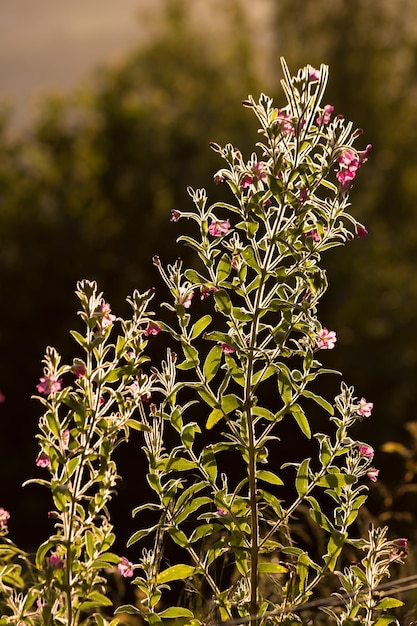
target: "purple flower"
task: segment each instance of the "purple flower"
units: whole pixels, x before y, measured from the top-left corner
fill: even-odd
[[[358,238],[362,238],[369,234],[368,233],[367,229],[363,226],[359,224],[357,224],[356,227],[356,234]]]
[[[102,332],[116,320],[116,316],[111,313],[111,308],[109,304],[103,300],[102,300],[97,310],[95,311],[94,316],[98,319],[97,324],[99,332]]]
[[[46,468],[50,466],[50,459],[48,455],[44,451],[40,452],[36,460],[36,464],[37,466],[42,468]]]
[[[312,82],[317,82],[320,78],[320,71],[311,66],[309,68],[309,80]]]
[[[316,344],[316,349],[333,349],[337,340],[335,331],[330,331],[324,327],[318,332],[318,338]]]
[[[194,291],[186,288],[185,287],[181,287],[179,291],[178,303],[183,305],[186,309],[190,308],[193,296],[194,296]]]
[[[53,393],[55,393],[61,390],[62,383],[61,379],[57,379],[54,375],[48,375],[40,378],[40,382],[36,387],[38,392],[42,394],[47,396]]]
[[[228,232],[230,228],[230,224],[229,220],[219,221],[212,219],[212,220],[208,228],[208,230],[209,234],[216,237],[220,237]]]
[[[121,557],[121,559],[117,567],[120,574],[122,576],[126,578],[134,576],[134,572],[132,563],[125,557]]]
[[[71,371],[77,378],[81,378],[85,375],[86,371],[86,366],[82,363],[76,363],[72,366]]]
[[[59,556],[57,553],[53,553],[47,560],[48,565],[53,569],[57,569],[56,570],[65,568],[64,567],[64,562]]]
[[[373,482],[375,482],[378,480],[379,470],[373,467],[367,471],[367,475],[369,479]]]
[[[181,215],[181,214],[178,210],[174,209],[172,209],[171,212],[171,216],[170,221],[172,222],[176,222],[180,219]]]
[[[159,334],[161,332],[161,328],[159,324],[155,322],[151,321],[148,324],[147,328],[145,330],[145,335],[149,336],[151,335],[155,336]]]
[[[326,125],[330,122],[331,116],[335,108],[331,105],[325,105],[324,107],[324,111],[323,115],[318,115],[316,122],[319,125]]]
[[[371,402],[367,402],[365,398],[361,397],[359,405],[357,412],[360,416],[364,417],[368,417],[371,415],[373,408],[373,403]]]
[[[361,456],[368,459],[372,459],[374,455],[374,450],[371,446],[363,445],[359,445],[359,452],[360,456]]]
[[[6,510],[4,508],[0,507],[0,529],[4,528],[7,526],[7,522],[10,518],[10,513]]]
[[[221,346],[223,353],[230,354],[235,352],[234,348],[229,345],[225,343],[222,343]]]

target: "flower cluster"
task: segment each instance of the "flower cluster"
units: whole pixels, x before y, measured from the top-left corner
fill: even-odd
[[[369,152],[372,148],[371,144],[368,144],[365,150],[359,155],[356,151],[351,148],[346,149],[338,156],[337,161],[340,168],[336,175],[342,190],[345,191],[349,189],[356,174],[358,169],[365,161]]]

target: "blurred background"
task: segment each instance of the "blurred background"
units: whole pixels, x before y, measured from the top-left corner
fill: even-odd
[[[342,370],[344,379],[375,405],[372,418],[363,422],[356,435],[376,448],[375,463],[381,470],[379,483],[372,487],[371,513],[390,523],[394,534],[417,540],[415,479],[417,445],[415,408],[417,355],[417,4],[412,0],[379,0],[377,9],[374,0],[206,0],[105,0],[73,1],[65,5],[48,0],[2,0],[0,7],[0,261],[1,306],[0,311],[0,388],[2,393],[0,455],[1,476],[0,505],[11,512],[11,537],[28,550],[49,535],[48,499],[38,486],[20,487],[22,482],[39,471],[34,464],[38,449],[35,437],[41,406],[30,397],[42,372],[41,361],[46,345],[54,345],[71,362],[74,350],[68,332],[77,326],[75,284],[81,278],[96,279],[116,314],[128,314],[125,298],[134,288],[147,289],[158,281],[150,258],[159,253],[164,263],[189,253],[174,243],[180,226],[169,222],[171,208],[190,208],[186,186],[205,186],[211,199],[218,199],[219,188],[212,184],[212,174],[221,166],[208,141],[233,142],[248,156],[256,140],[256,124],[241,100],[264,91],[282,105],[280,56],[284,56],[293,74],[303,65],[329,64],[331,73],[326,102],[365,131],[356,146],[374,145],[368,162],[358,176],[351,194],[352,212],[368,228],[369,236],[328,253],[324,260],[331,284],[320,311],[322,324],[338,332],[337,349],[326,355],[326,366]],[[128,479],[121,482],[119,503],[132,504]],[[122,542],[129,536],[132,524],[128,511],[120,523]]]

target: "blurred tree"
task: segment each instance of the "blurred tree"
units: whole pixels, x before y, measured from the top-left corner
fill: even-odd
[[[369,237],[353,242],[333,258],[329,270],[330,289],[322,313],[323,320],[338,331],[339,348],[331,355],[332,365],[342,370],[358,391],[375,402],[375,418],[362,426],[376,444],[381,444],[385,439],[403,435],[400,431],[402,423],[414,417],[415,380],[417,367],[417,275],[415,269],[417,246],[416,212],[417,198],[417,161],[415,157],[417,102],[417,4],[411,0],[380,0],[377,8],[373,0],[335,0],[330,3],[325,0],[282,0],[273,4],[275,53],[284,55],[292,70],[309,63],[317,67],[323,62],[330,65],[330,85],[326,96],[335,107],[335,113],[342,113],[366,132],[357,145],[373,144],[368,163],[360,173],[352,193],[353,213],[368,227]],[[395,471],[391,466],[389,472],[380,473],[385,480],[396,479]]]
[[[10,527],[15,539],[23,544],[44,538],[51,529],[43,527],[47,508],[41,513],[35,511],[40,498],[47,496],[34,487],[20,489],[21,482],[34,473],[37,445],[34,438],[40,407],[30,399],[41,371],[40,361],[47,344],[55,345],[66,359],[75,356],[67,333],[76,320],[75,283],[82,278],[96,279],[118,315],[128,311],[124,298],[135,288],[148,289],[156,280],[151,258],[157,252],[167,261],[177,258],[180,249],[174,244],[179,228],[169,222],[171,208],[192,203],[185,188],[210,185],[213,198],[218,188],[209,182],[220,161],[208,146],[209,140],[238,142],[244,149],[253,140],[252,117],[238,104],[252,91],[258,91],[252,59],[256,57],[249,38],[245,14],[238,0],[228,3],[228,10],[222,12],[222,44],[191,16],[188,3],[183,0],[166,0],[161,16],[148,27],[153,30],[150,43],[133,51],[118,66],[102,68],[92,85],[80,89],[70,96],[50,98],[44,105],[36,122],[25,136],[11,139],[5,115],[0,126],[0,188],[2,207],[0,218],[0,279],[4,300],[0,315],[1,389],[7,398],[2,410],[2,434],[0,454],[3,480],[2,505],[13,512]],[[30,537],[27,532],[27,519],[33,520]]]

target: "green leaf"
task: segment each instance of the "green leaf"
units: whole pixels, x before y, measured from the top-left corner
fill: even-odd
[[[258,271],[260,271],[260,269],[253,250],[252,246],[247,246],[241,253],[243,258],[247,264],[248,265],[254,269]]]
[[[183,564],[177,564],[159,573],[156,578],[156,582],[158,585],[167,583],[172,581],[179,580],[183,580],[191,576],[196,572],[195,567],[189,565]]]
[[[48,424],[49,430],[56,436],[54,437],[60,438],[61,436],[61,428],[58,420],[57,420],[55,415],[51,412],[47,412],[45,416]]]
[[[272,508],[277,516],[281,519],[283,517],[283,513],[280,500],[274,495],[262,489],[259,489],[259,493],[264,499]]]
[[[294,404],[289,407],[290,411],[297,423],[303,433],[307,438],[311,438],[311,431],[308,420],[302,408],[298,404]]]
[[[299,497],[302,498],[304,497],[308,490],[309,478],[309,473],[310,459],[305,459],[300,465],[298,469],[297,474],[295,481],[295,487],[297,490]]]
[[[161,618],[194,618],[193,612],[188,609],[181,607],[171,607],[157,614]]]
[[[199,336],[207,327],[211,322],[213,318],[209,315],[205,315],[193,325],[191,333],[191,340],[192,340]]]
[[[89,530],[87,530],[85,534],[86,550],[89,558],[93,560],[95,550],[94,543],[94,537],[93,533]]]
[[[336,491],[336,493],[340,494],[342,489],[344,486],[354,484],[356,481],[356,477],[352,475],[346,474],[339,472],[335,472],[333,473],[329,473],[319,479],[316,484],[318,486],[330,488]]]
[[[310,514],[313,520],[322,528],[328,532],[331,533],[335,532],[335,529],[331,523],[322,511],[320,506],[316,499],[310,496],[309,495],[307,499],[312,507],[310,510]]]
[[[211,348],[208,354],[204,363],[203,370],[204,376],[206,381],[209,382],[213,379],[217,372],[219,368],[221,362],[222,356],[222,349],[220,345],[216,345]]]
[[[92,608],[106,606],[112,606],[112,601],[106,596],[95,590],[88,594],[86,600],[79,605],[79,610],[86,610]]]
[[[44,543],[40,545],[36,554],[35,563],[37,568],[42,569],[44,563],[45,557],[50,550],[56,550],[56,542],[49,539],[47,539]]]
[[[389,615],[378,618],[376,622],[373,623],[373,626],[391,626],[389,625],[394,624],[398,625],[399,624],[397,620],[394,616],[390,616]]]
[[[174,527],[169,527],[168,532],[170,536],[176,544],[184,548],[188,546],[189,542],[187,537],[184,532],[179,529]]]
[[[87,341],[79,332],[71,330],[70,333],[81,347],[82,347],[86,350],[88,350],[88,345]]]
[[[309,398],[313,400],[323,408],[332,416],[334,415],[334,407],[327,401],[321,396],[312,392],[308,390],[304,390],[302,393],[303,396]]]
[[[281,370],[278,375],[278,384],[281,397],[285,405],[290,405],[292,401],[292,384],[290,379],[285,370]]]
[[[212,483],[214,484],[216,480],[217,476],[217,465],[214,452],[211,447],[205,447],[202,452],[201,458],[201,462],[204,469],[207,473]]]
[[[193,269],[188,269],[184,272],[186,277],[191,283],[196,284],[202,284],[206,282],[206,278],[205,278]]]
[[[229,414],[241,405],[241,401],[240,400],[236,395],[232,394],[227,394],[221,398],[221,407],[225,414]]]
[[[195,462],[185,458],[171,458],[166,463],[166,472],[175,471],[186,471],[191,469],[195,469],[198,467]],[[158,465],[157,463],[156,469],[158,469]]]
[[[209,497],[205,496],[201,496],[196,498],[192,499],[186,504],[182,507],[178,514],[174,514],[175,523],[178,525],[185,521],[190,515],[199,509],[203,506],[213,503]],[[182,532],[187,542],[189,542],[185,536]]]
[[[193,363],[195,367],[198,366],[199,362],[199,355],[197,349],[193,346],[189,344],[184,341],[182,341],[182,347],[186,361],[191,362]]]
[[[259,563],[258,567],[258,571],[262,573],[277,574],[285,573],[288,572],[288,569],[282,565],[281,565],[277,563],[267,562],[262,562],[264,563]]]
[[[327,467],[331,460],[332,456],[331,446],[329,437],[326,435],[317,435],[317,439],[319,439],[320,443],[320,451],[319,455],[320,461],[323,467]]]
[[[191,449],[194,442],[195,434],[201,432],[201,430],[197,423],[193,422],[184,426],[181,432],[181,438],[183,443],[186,448]]]
[[[184,361],[178,364],[176,364],[176,368],[185,371],[183,370],[188,370],[196,368],[195,367],[195,362],[190,360],[184,360]]]
[[[234,381],[242,387],[245,385],[245,380],[244,375],[242,371],[237,364],[233,357],[229,354],[225,354],[227,368]]]
[[[206,423],[206,429],[209,430],[214,427],[214,425],[218,423],[224,416],[224,412],[220,409],[215,408],[210,413]]]
[[[229,316],[232,310],[232,304],[230,298],[228,294],[225,290],[221,289],[213,294],[214,296],[218,310],[226,316]]]
[[[334,570],[339,556],[345,543],[347,537],[347,533],[342,533],[337,531],[333,531],[327,545],[327,553],[324,558],[327,567],[330,572],[333,572]]]
[[[257,478],[271,484],[277,485],[281,485],[285,484],[283,482],[277,475],[270,471],[264,470],[258,470],[256,474]]]
[[[132,615],[142,615],[142,611],[136,607],[132,605],[122,605],[118,607],[117,607],[115,611],[115,614],[124,614],[124,613]]]
[[[391,597],[387,597],[383,599],[375,606],[375,610],[385,610],[400,607],[404,605],[404,604],[405,603],[398,599]]]
[[[224,253],[218,264],[217,269],[217,273],[216,280],[218,284],[227,279],[231,271],[231,262],[228,254]]]
[[[274,366],[270,366],[266,368],[263,368],[254,374],[253,379],[253,385],[255,385],[265,380],[266,380],[276,372],[276,368]]]
[[[201,387],[197,387],[197,392],[207,405],[213,408],[217,408],[220,406],[219,403],[216,398],[211,395],[207,390]]]
[[[269,421],[275,421],[275,414],[273,413],[269,410],[263,407],[257,406],[255,405],[252,409],[252,414],[266,419]]]
[[[350,512],[346,521],[346,526],[350,525],[355,521],[358,514],[361,508],[366,501],[368,496],[366,495],[361,495],[354,499],[354,500],[351,504],[351,512]]]

